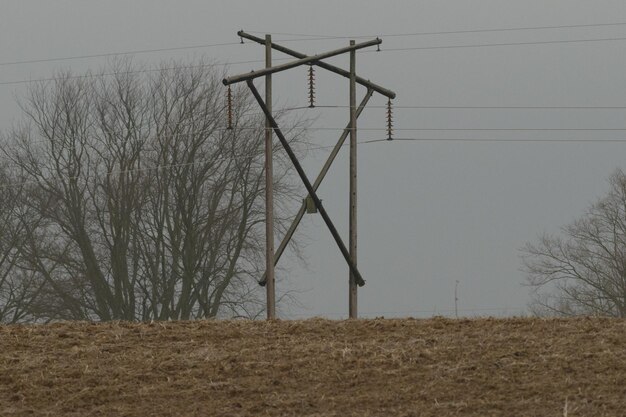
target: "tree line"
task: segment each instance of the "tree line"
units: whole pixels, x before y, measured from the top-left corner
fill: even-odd
[[[245,89],[236,89],[232,106],[232,129],[228,129],[222,74],[203,61],[195,65],[165,65],[145,71],[123,60],[99,74],[60,74],[52,80],[33,83],[19,103],[24,117],[0,135],[0,322],[8,323],[62,320],[125,320],[136,321],[260,316],[265,303],[256,281],[264,267],[264,118]],[[626,318],[626,175],[619,169],[609,178],[610,191],[592,205],[582,217],[561,228],[559,233],[543,235],[522,247],[522,259],[533,298],[531,309],[537,315],[602,315]],[[288,207],[298,203],[297,187],[290,180],[290,164],[276,151],[274,177],[276,227],[286,229]],[[297,150],[302,148],[306,121],[292,120],[288,136]]]
[[[616,169],[609,179],[609,191],[590,206],[581,217],[562,227],[558,233],[545,233],[539,237],[537,242],[528,242],[523,249],[523,262],[533,297],[531,308],[536,315],[555,315],[564,316],[593,315],[626,318],[626,176],[622,170]]]
[[[264,119],[244,89],[234,91],[232,129],[226,129],[225,97],[220,74],[210,64],[163,66],[151,71],[139,71],[126,61],[107,69],[107,76],[61,74],[53,80],[33,84],[20,102],[24,118],[2,134],[0,164],[0,322],[32,322],[58,320],[161,320],[243,316],[256,317],[264,306],[256,281],[263,268],[264,177],[263,158]],[[283,214],[296,195],[294,186],[289,179],[289,164],[276,153],[274,186],[277,226],[282,228],[287,220]],[[304,134],[299,121],[288,133],[297,148]]]

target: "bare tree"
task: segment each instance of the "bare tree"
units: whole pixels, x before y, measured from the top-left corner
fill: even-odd
[[[616,170],[609,179],[610,189],[608,195],[600,199],[588,209],[584,216],[561,229],[561,236],[543,235],[536,244],[527,243],[524,249],[523,261],[528,274],[528,282],[533,289],[535,312],[539,314],[580,315],[602,315],[626,318],[626,175],[620,170]]]
[[[20,255],[25,244],[27,235],[25,224],[22,220],[28,218],[33,219],[37,216],[27,212],[20,199],[25,186],[22,176],[11,174],[4,160],[0,164],[0,323],[13,323],[32,320],[31,309],[33,302],[41,289],[39,283],[31,272],[22,270],[18,267]]]
[[[262,309],[259,290],[249,282],[262,266],[263,178],[263,120],[244,89],[235,93],[233,130],[226,130],[224,96],[219,74],[210,65],[164,66],[153,72],[136,71],[127,61],[116,65],[110,77],[74,77],[67,73],[50,82],[34,85],[22,107],[28,121],[10,133],[5,153],[30,183],[22,203],[30,214],[17,217],[25,235],[15,266],[21,273],[31,274],[38,289],[28,313],[40,320],[69,319],[112,320],[186,319],[227,315],[255,316]],[[277,161],[277,206],[293,198],[287,161]],[[290,135],[296,143],[302,135],[303,129],[295,128]]]

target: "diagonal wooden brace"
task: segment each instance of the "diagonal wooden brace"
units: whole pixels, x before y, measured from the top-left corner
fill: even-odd
[[[285,137],[276,122],[254,85],[252,79],[247,79],[246,82],[274,131],[277,136],[304,184],[307,191],[315,203],[318,210],[346,261],[355,279],[355,281],[359,286],[363,286],[365,282],[352,259],[348,251],[332,221],[328,215],[303,169]]]
[[[312,186],[315,191],[318,189],[348,136],[352,125],[349,122],[341,135],[337,143],[331,152],[315,181]],[[305,205],[303,204],[296,215],[290,227],[287,231],[275,253],[274,258],[274,264],[276,265],[286,248],[294,234],[306,211]],[[356,117],[358,118],[364,109],[364,108],[374,93],[373,89],[369,89],[359,105],[356,112]],[[264,273],[258,285],[264,286],[266,283],[266,274]]]

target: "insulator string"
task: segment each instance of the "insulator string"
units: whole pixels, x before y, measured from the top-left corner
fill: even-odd
[[[228,85],[227,92],[227,115],[228,119],[227,128],[228,130],[232,130],[233,126],[232,125],[233,116],[232,107],[232,94],[231,87],[232,86]]]
[[[315,105],[315,76],[313,64],[309,66],[308,75],[309,99],[309,107],[314,109]]]
[[[387,140],[393,140],[392,135],[393,120],[392,107],[392,103],[390,98],[389,97],[387,104]]]

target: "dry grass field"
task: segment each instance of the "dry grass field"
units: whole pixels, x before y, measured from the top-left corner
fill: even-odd
[[[48,325],[0,326],[0,416],[423,416],[626,416],[626,321],[590,318],[572,319],[428,319],[332,321],[321,320],[261,322],[233,321],[168,322],[145,324],[115,323],[65,323]]]

